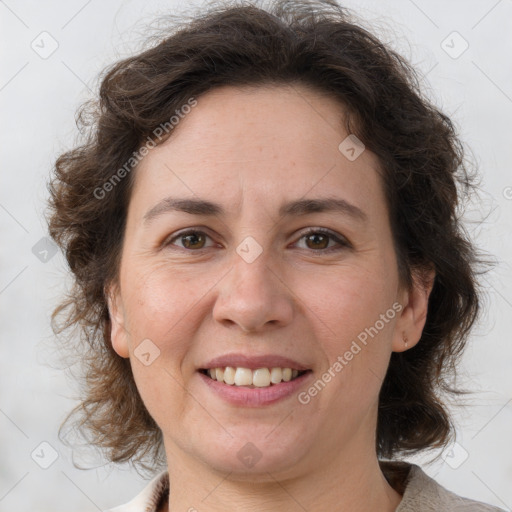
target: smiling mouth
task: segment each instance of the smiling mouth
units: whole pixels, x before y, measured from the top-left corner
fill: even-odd
[[[228,385],[250,388],[264,388],[278,385],[283,382],[288,382],[294,380],[311,371],[311,370],[300,371],[292,368],[281,368],[277,367],[271,368],[260,368],[253,370],[248,368],[238,367],[228,367],[230,366],[207,369],[200,369],[199,372],[207,376],[213,380],[221,382]]]

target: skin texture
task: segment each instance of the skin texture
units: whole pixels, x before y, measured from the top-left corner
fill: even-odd
[[[432,281],[426,290],[419,283],[409,290],[401,289],[386,204],[375,155],[366,149],[355,161],[349,161],[337,147],[348,135],[343,127],[343,108],[337,101],[302,86],[243,88],[225,86],[204,94],[166,142],[151,150],[138,167],[129,208],[118,283],[108,288],[114,350],[122,357],[129,357],[139,392],[147,408],[163,432],[171,483],[170,502],[164,510],[185,511],[193,507],[200,511],[235,510],[282,511],[309,510],[394,511],[402,498],[387,482],[379,469],[375,448],[378,395],[392,352],[405,350],[404,335],[410,349],[418,342],[425,322]],[[196,370],[213,357],[236,352],[252,355],[271,354],[289,356],[313,370],[305,390],[345,354],[359,334],[377,322],[397,302],[403,307],[307,405],[300,404],[295,394],[274,404],[256,408],[236,407],[225,402],[207,387]],[[366,223],[339,212],[320,212],[286,218],[277,214],[281,204],[294,199],[340,197],[366,212]],[[207,216],[171,211],[144,222],[145,213],[168,196],[211,200],[224,206],[225,215]],[[161,350],[159,355],[148,367],[140,362],[133,351],[147,338]],[[250,235],[263,249],[262,253],[249,264],[235,250]],[[236,454],[249,441],[261,452],[261,458],[251,469],[243,465]],[[345,247],[329,237],[307,242],[306,228],[326,228],[351,245]],[[175,234],[193,227],[205,233],[187,244]]]

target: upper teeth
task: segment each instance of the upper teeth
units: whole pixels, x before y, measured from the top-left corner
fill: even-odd
[[[273,384],[277,384],[283,381],[289,381],[298,376],[299,371],[291,368],[259,368],[254,371],[250,369],[241,367],[227,367],[210,369],[207,372],[212,379],[223,382],[229,385],[244,386],[267,387]]]

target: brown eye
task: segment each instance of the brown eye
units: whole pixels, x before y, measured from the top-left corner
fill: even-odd
[[[314,249],[324,249],[328,247],[329,243],[329,237],[322,233],[314,233],[306,236],[306,244],[309,248]]]
[[[310,229],[308,232],[304,233],[300,239],[305,241],[305,248],[314,251],[322,253],[328,253],[332,251],[339,251],[351,247],[350,243],[343,237],[323,228],[318,228],[314,229]],[[330,245],[332,241],[335,244]]]
[[[199,250],[205,248],[206,239],[210,237],[203,232],[199,231],[192,230],[194,231],[187,231],[177,235],[168,241],[165,245],[176,245],[174,241],[180,241],[181,245],[177,243],[178,247],[181,247],[185,249],[195,250]]]
[[[198,248],[202,248],[204,244],[204,237],[202,234],[198,233],[192,233],[194,234],[182,235],[181,238],[184,242],[183,245],[187,248],[197,249]]]

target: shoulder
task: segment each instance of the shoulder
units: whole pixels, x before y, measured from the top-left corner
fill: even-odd
[[[169,491],[169,480],[167,471],[162,471],[151,480],[147,484],[139,493],[128,502],[122,505],[103,511],[104,512],[156,512],[158,509],[161,502],[165,499],[166,495]]]
[[[405,482],[405,489],[402,500],[395,512],[437,512],[441,510],[445,512],[504,512],[504,510],[485,503],[460,496],[445,488],[430,477],[417,465],[410,464],[410,470]]]

